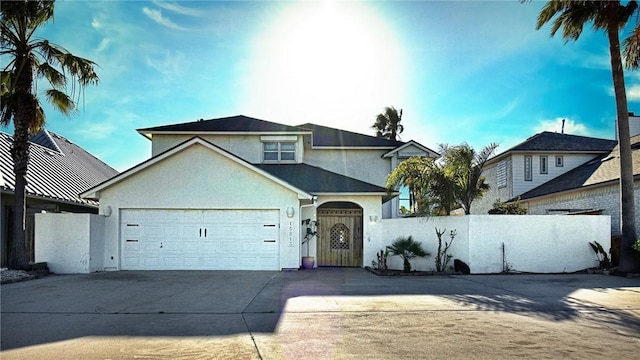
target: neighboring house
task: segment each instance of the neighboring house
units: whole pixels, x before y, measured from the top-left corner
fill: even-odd
[[[45,212],[98,213],[98,204],[96,200],[80,198],[79,193],[117,174],[118,172],[67,139],[50,131],[44,130],[30,137],[30,159],[28,167],[26,192],[27,196],[26,238],[28,256],[32,262],[34,258],[33,227],[34,213]],[[1,238],[0,255],[2,266],[7,264],[11,245],[15,178],[13,172],[13,163],[10,153],[13,137],[0,131],[0,220],[0,232]]]
[[[619,149],[617,145],[611,152],[597,157],[574,169],[557,177],[550,181],[520,195],[521,201],[528,209],[529,214],[535,215],[556,214],[577,214],[581,213],[611,215],[611,230],[612,236],[620,236],[620,189],[619,185],[620,173]],[[634,191],[636,207],[640,202],[640,135],[631,138],[634,181]],[[640,212],[636,210],[636,232],[640,234]]]
[[[616,146],[616,141],[612,140],[548,132],[542,132],[490,159],[484,166],[483,175],[490,187],[489,191],[480,199],[473,202],[471,210],[472,214],[486,214],[496,200],[508,201],[549,181],[595,158],[609,153]]]
[[[486,214],[496,199],[504,201],[515,201],[518,197],[530,215],[562,214],[601,214],[611,216],[611,235],[620,236],[620,201],[619,188],[620,168],[617,141],[580,136],[543,132],[534,136],[491,159],[485,166],[483,174],[491,188],[483,198],[473,203],[472,214]],[[630,112],[630,121],[636,205],[640,200],[640,118]],[[640,214],[636,213],[636,224],[640,225]]]
[[[384,186],[386,178],[399,162],[413,155],[437,157],[437,153],[415,142],[394,141],[312,124],[289,126],[243,116],[223,118],[139,129],[138,132],[152,141],[150,159],[84,192],[81,196],[100,202],[100,213],[106,215],[104,226],[104,270],[162,269],[265,269],[299,268],[301,255],[307,255],[307,246],[300,247],[301,235],[307,230],[301,224],[304,219],[318,220],[318,239],[311,240],[308,251],[320,266],[363,266],[363,253],[370,228],[380,219],[398,217],[399,200],[393,198],[399,193],[388,193]]]

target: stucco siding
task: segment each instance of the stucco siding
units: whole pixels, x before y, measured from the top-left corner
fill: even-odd
[[[596,266],[595,257],[587,242],[598,240],[607,250],[610,246],[610,218],[606,216],[565,216],[472,215],[441,217],[393,219],[386,219],[372,229],[368,243],[372,251],[366,253],[365,264],[370,265],[372,260],[376,260],[376,250],[383,249],[398,237],[412,236],[414,240],[421,242],[423,247],[430,255],[425,258],[412,259],[412,268],[424,271],[435,271],[434,262],[438,246],[435,228],[440,230],[447,229],[442,240],[450,242],[450,230],[456,230],[456,235],[449,250],[454,259],[460,259],[469,265],[472,273],[499,273],[508,268],[513,271],[536,272],[572,272]],[[388,260],[389,269],[402,269],[402,260],[397,256],[390,256]],[[453,266],[453,259],[449,265]]]
[[[251,163],[258,163],[262,162],[262,139],[260,135],[208,135],[204,134],[198,136],[207,141]],[[154,135],[152,145],[152,156],[155,156],[181,143],[190,139],[196,135]],[[304,151],[302,143],[302,137],[298,137],[296,151],[297,162],[301,162],[304,155]],[[271,137],[276,139],[276,136]]]
[[[46,262],[51,272],[60,274],[77,273],[87,273],[102,270],[102,257],[104,246],[100,232],[103,228],[104,217],[96,214],[72,214],[50,213],[37,213],[35,217],[35,262]]]
[[[347,176],[379,186],[384,186],[388,175],[391,170],[390,159],[381,157],[385,150],[331,149],[306,149],[304,159],[305,163]]]
[[[281,226],[280,235],[281,268],[297,267],[299,259],[299,242],[295,239],[290,239],[292,230],[294,235],[299,232],[299,215],[297,211],[293,220],[286,217],[286,209],[290,207],[297,209],[299,203],[297,193],[201,145],[193,145],[123,180],[102,191],[100,197],[100,210],[103,214],[109,206],[114,214],[107,218],[105,226],[105,269],[119,269],[119,215],[121,209],[280,209]]]

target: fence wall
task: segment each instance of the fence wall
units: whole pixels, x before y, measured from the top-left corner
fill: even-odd
[[[51,272],[60,274],[79,273],[86,273],[104,270],[104,230],[104,216],[95,214],[42,213],[44,214],[35,214],[35,262],[46,262]]]
[[[596,257],[588,243],[597,240],[607,251],[611,245],[610,216],[529,215],[525,216],[509,215],[468,215],[470,216],[391,219],[384,219],[375,225],[365,241],[364,265],[370,266],[372,260],[376,260],[376,252],[383,249],[398,237],[411,235],[416,241],[420,241],[430,257],[412,260],[413,269],[428,271],[435,270],[435,259],[438,243],[435,229],[446,230],[442,240],[449,242],[451,229],[457,231],[448,253],[468,264],[472,273],[500,273],[507,267],[513,271],[550,273],[571,272],[593,267],[597,265]],[[390,256],[388,263],[390,268],[402,269],[402,260],[396,256]],[[453,266],[453,259],[449,265]]]

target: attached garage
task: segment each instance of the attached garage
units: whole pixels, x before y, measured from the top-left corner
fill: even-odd
[[[299,211],[300,201],[311,201],[311,195],[251,164],[199,138],[192,139],[129,170],[86,192],[85,197],[99,199],[104,221],[104,270],[278,270],[298,267],[300,259],[299,233],[300,225]]]
[[[279,210],[171,210],[123,209],[121,213],[121,269],[126,270],[279,270]]]

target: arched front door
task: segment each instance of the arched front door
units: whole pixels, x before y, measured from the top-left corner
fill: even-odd
[[[336,202],[324,204],[317,209],[318,229],[318,247],[317,252],[318,266],[329,266],[362,267],[363,240],[362,230],[363,224],[363,214],[362,209],[358,205],[351,203]]]

